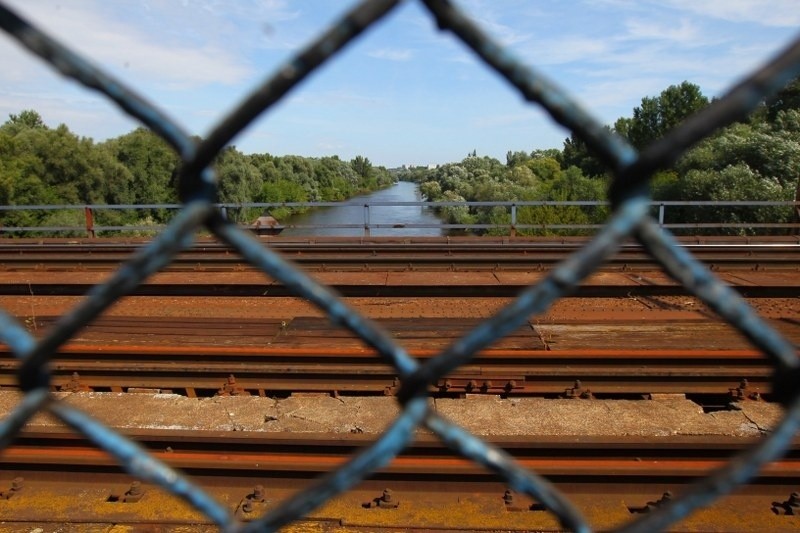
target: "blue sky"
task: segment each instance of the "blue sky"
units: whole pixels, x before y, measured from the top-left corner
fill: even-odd
[[[506,151],[561,147],[567,133],[487,69],[449,33],[440,32],[419,2],[409,0],[304,82],[233,141],[244,153],[294,154],[315,157],[338,155],[345,160],[361,154],[387,167],[459,161],[471,151],[505,160]],[[796,0],[581,0],[577,1],[465,0],[456,2],[474,15],[491,35],[570,92],[606,124],[629,114],[642,98],[685,80],[698,84],[707,96],[717,95],[787,43],[800,29],[800,6]],[[8,5],[121,78],[193,132],[202,136],[241,98],[338,17],[352,2],[319,0],[5,0]],[[50,126],[65,123],[77,134],[101,140],[128,132],[137,125],[99,97],[54,73],[2,34],[0,38],[0,118],[24,109],[36,109]]]

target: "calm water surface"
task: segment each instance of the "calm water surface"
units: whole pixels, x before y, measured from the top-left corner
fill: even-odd
[[[417,183],[399,182],[389,188],[353,198],[347,201],[358,205],[319,208],[280,221],[287,226],[298,226],[313,225],[318,227],[312,228],[287,227],[281,234],[285,236],[300,235],[331,236],[363,236],[364,203],[379,202],[413,202],[422,200]],[[426,224],[435,225],[440,223],[432,209],[424,206],[370,206],[370,224],[387,224],[395,226],[413,224]],[[444,233],[438,227],[424,228],[391,227],[387,228],[370,228],[370,236],[440,236]],[[358,225],[351,228],[338,228],[334,225]]]

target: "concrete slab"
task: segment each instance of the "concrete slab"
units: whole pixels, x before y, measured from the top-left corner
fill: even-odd
[[[770,431],[774,426],[776,422],[776,405],[758,401],[745,401],[736,405],[741,408],[741,413],[749,422],[762,431]]]
[[[696,404],[687,400],[556,400],[535,398],[503,399],[492,396],[476,396],[465,399],[440,399],[430,401],[436,411],[475,434],[488,437],[553,436],[637,436],[708,435],[756,436],[771,430],[783,413],[779,406],[763,402],[742,402],[740,410],[706,413]],[[83,410],[110,426],[121,430],[137,428],[141,429],[317,433],[321,432],[379,434],[395,419],[400,410],[392,397],[357,397],[301,396],[278,399],[255,397],[223,397],[194,399],[170,394],[57,393],[58,399]],[[5,417],[21,399],[20,392],[0,390],[0,417]],[[39,414],[29,424],[29,428],[51,427],[59,423],[52,416]]]
[[[79,393],[56,393],[55,397],[68,404],[83,410],[109,426],[122,430],[135,428],[148,429],[225,431],[365,433],[379,434],[397,415],[400,409],[392,397],[359,397],[299,396],[279,400],[254,396],[195,398],[169,394]],[[20,393],[13,391],[0,391],[0,417],[5,417],[21,399]],[[30,428],[59,426],[58,420],[47,414],[38,414],[29,424]]]
[[[757,436],[771,428],[780,417],[781,410],[777,405],[764,403],[758,412],[758,425],[744,411],[730,411],[706,414],[699,405],[687,400],[614,401],[606,400],[556,400],[535,398],[503,399],[488,397],[478,397],[465,400],[436,399],[435,405],[438,413],[481,436],[568,436],[572,435],[591,436],[643,436],[706,435]]]

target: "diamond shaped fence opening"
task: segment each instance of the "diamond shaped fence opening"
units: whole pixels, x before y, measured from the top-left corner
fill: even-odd
[[[426,402],[427,386],[471,359],[478,351],[520,326],[531,314],[541,313],[615,253],[624,239],[634,237],[665,270],[759,348],[774,366],[773,393],[786,409],[784,418],[768,437],[694,485],[679,498],[622,527],[620,531],[652,531],[662,529],[751,479],[762,466],[784,454],[800,425],[800,363],[792,345],[769,327],[743,300],[686,252],[648,213],[648,180],[655,171],[675,162],[685,150],[715,130],[742,118],[800,73],[800,38],[712,104],[639,153],[584,111],[568,94],[488,37],[474,20],[447,0],[420,0],[442,30],[451,32],[531,102],[538,105],[587,144],[614,174],[609,194],[613,209],[611,221],[588,243],[491,318],[424,364],[415,360],[383,330],[348,307],[335,294],[262,245],[254,237],[225,220],[213,204],[217,182],[210,164],[231,139],[308,75],[399,4],[401,0],[363,0],[246,97],[204,140],[197,142],[155,106],[0,3],[0,27],[59,72],[99,92],[167,141],[180,156],[179,192],[184,207],[166,230],[114,273],[106,283],[94,287],[80,304],[62,317],[46,337],[36,341],[16,319],[0,309],[0,338],[20,361],[19,384],[25,394],[12,413],[0,422],[0,450],[6,448],[32,416],[45,409],[112,455],[129,473],[181,497],[226,531],[273,530],[299,518],[389,462],[409,444],[417,427],[425,426],[453,450],[499,474],[512,489],[530,495],[557,516],[564,528],[590,532],[590,525],[562,494],[537,474],[521,468],[512,457],[432,412]],[[324,311],[333,322],[351,330],[395,368],[402,382],[397,398],[403,410],[376,442],[258,520],[239,524],[229,510],[181,474],[147,454],[141,447],[76,409],[51,398],[48,363],[62,344],[155,272],[169,264],[175,254],[191,245],[195,233],[204,228],[239,252],[242,257]]]

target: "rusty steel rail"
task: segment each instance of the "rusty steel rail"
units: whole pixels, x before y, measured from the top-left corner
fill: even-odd
[[[646,483],[660,482],[657,478],[692,478],[700,476],[717,467],[729,457],[760,439],[714,435],[684,436],[660,437],[627,436],[619,437],[538,436],[535,440],[528,437],[487,437],[488,441],[502,446],[523,463],[554,477],[584,478],[584,482],[600,477],[647,478]],[[171,464],[186,470],[232,472],[244,469],[243,476],[256,478],[266,472],[324,472],[344,462],[353,451],[372,442],[374,436],[350,433],[278,433],[238,431],[235,435],[225,432],[133,428],[124,430],[127,436]],[[26,430],[0,458],[4,470],[27,469],[34,465],[48,465],[108,467],[114,465],[113,459],[100,450],[93,449],[84,438],[57,428],[53,430]],[[427,435],[420,435],[402,456],[378,470],[378,474],[451,475],[490,478],[495,477],[470,461],[454,456],[444,445]],[[800,443],[795,442],[786,456],[763,471],[759,481],[776,479],[794,482],[800,477]]]
[[[474,298],[512,298],[538,279],[546,277],[548,269],[539,262],[522,272],[513,272],[490,269],[459,271],[442,264],[440,269],[389,272],[377,270],[327,270],[308,274],[313,277],[320,277],[338,296],[349,297],[423,298],[428,297]],[[129,292],[129,296],[202,298],[207,297],[263,297],[276,298],[296,296],[293,287],[254,271],[220,271],[196,265],[190,270],[162,272],[142,282]],[[0,271],[0,296],[83,296],[108,276],[107,272],[94,270],[84,265],[77,267],[73,265],[69,272],[40,270],[9,272]],[[567,294],[564,298],[650,298],[662,296],[692,296],[682,285],[663,273],[646,270],[633,270],[624,265],[623,269],[603,274],[618,276],[614,279],[591,277]],[[777,271],[750,270],[720,272],[741,297],[755,299],[788,299],[800,296],[800,285],[794,283],[797,274],[793,271]],[[397,275],[406,276],[398,280]]]
[[[59,359],[51,364],[54,389],[67,391],[88,390],[121,392],[131,390],[167,390],[191,396],[251,394],[264,396],[283,395],[298,392],[321,392],[335,394],[397,394],[400,381],[396,369],[375,359],[375,351],[345,331],[333,327],[323,319],[308,317],[280,319],[129,317],[104,317],[86,328],[76,340],[60,348]],[[498,344],[481,350],[472,361],[429,384],[428,393],[443,397],[465,394],[499,394],[516,396],[599,397],[639,396],[656,393],[680,393],[735,400],[768,396],[771,390],[771,371],[764,357],[723,325],[692,312],[656,314],[645,324],[638,313],[618,313],[600,320],[531,321]],[[396,318],[377,321],[396,337],[402,339],[412,356],[424,362],[436,356],[438,348],[475,325],[476,320],[446,318],[432,319]],[[0,345],[0,386],[14,388],[18,362]],[[800,340],[800,325],[789,318],[772,322],[791,339]],[[29,328],[44,332],[55,323],[55,317],[26,317]]]
[[[349,284],[328,283],[329,287],[339,296],[351,298],[381,297],[392,298],[427,298],[444,297],[463,298],[482,297],[513,298],[525,284],[486,285],[442,284],[399,285]],[[278,298],[295,296],[291,289],[281,284],[241,283],[227,285],[210,282],[197,282],[166,285],[143,283],[135,290],[131,291],[130,296],[168,297],[263,297]],[[614,285],[593,285],[579,287],[565,298],[648,298],[660,296],[690,296],[680,285],[651,285],[641,284],[628,286]],[[95,285],[87,283],[37,283],[22,281],[0,285],[0,296],[83,296]],[[780,285],[735,286],[742,296],[748,298],[796,298],[800,296],[800,287]]]
[[[429,435],[421,434],[402,455],[378,470],[352,494],[307,518],[319,528],[327,524],[352,528],[367,527],[370,531],[430,528],[443,531],[485,531],[492,523],[506,531],[557,530],[557,525],[546,521],[542,503],[513,491],[492,474],[455,455]],[[717,436],[629,437],[553,437],[490,437],[486,440],[511,452],[521,464],[541,472],[549,481],[570,495],[590,516],[613,516],[615,520],[657,510],[694,481],[758,439]],[[0,458],[10,489],[3,492],[7,501],[0,500],[0,520],[7,524],[40,523],[100,523],[104,521],[148,527],[210,523],[197,515],[189,515],[179,506],[163,506],[164,496],[155,488],[119,474],[113,459],[72,433],[55,429],[24,431]],[[364,434],[225,432],[149,429],[129,429],[125,434],[164,462],[208,483],[240,520],[248,521],[279,504],[286,494],[307,488],[313,477],[343,464],[352,453],[371,443],[373,437]],[[703,519],[712,521],[718,530],[757,531],[792,531],[798,524],[792,497],[800,471],[800,452],[796,441],[785,458],[773,463],[736,497],[717,503]],[[63,493],[70,494],[70,506],[63,505]],[[161,501],[159,513],[152,510],[155,501]]]
[[[247,348],[95,345],[83,346],[74,344],[62,347],[60,360],[52,365],[54,390],[72,391],[153,392],[167,391],[191,396],[237,395],[282,396],[299,392],[394,395],[398,392],[399,378],[391,366],[374,362],[374,352],[349,348]],[[636,397],[657,393],[688,394],[700,400],[726,398],[730,401],[769,398],[771,390],[769,366],[755,350],[701,350],[641,349],[623,350],[593,349],[548,351],[538,350],[498,350],[486,349],[471,362],[429,386],[429,394],[438,398],[470,394],[590,398]],[[15,389],[18,364],[0,350],[0,388]],[[414,349],[409,352],[423,361],[435,355],[435,350]]]
[[[585,244],[586,239],[458,239],[418,238],[399,243],[397,239],[352,240],[319,238],[311,241],[275,239],[266,240],[267,244],[306,271],[399,270],[440,270],[444,268],[457,271],[484,270],[549,270]],[[142,243],[130,242],[81,241],[70,243],[48,240],[0,243],[0,270],[13,271],[41,270],[62,271],[85,269],[109,271],[115,269],[138,249]],[[751,238],[683,239],[683,245],[713,270],[722,271],[749,270],[800,270],[800,237],[755,239]],[[172,271],[256,271],[229,247],[218,243],[204,242],[182,252],[163,270]],[[639,244],[626,244],[602,267],[602,271],[659,269],[657,263]]]

